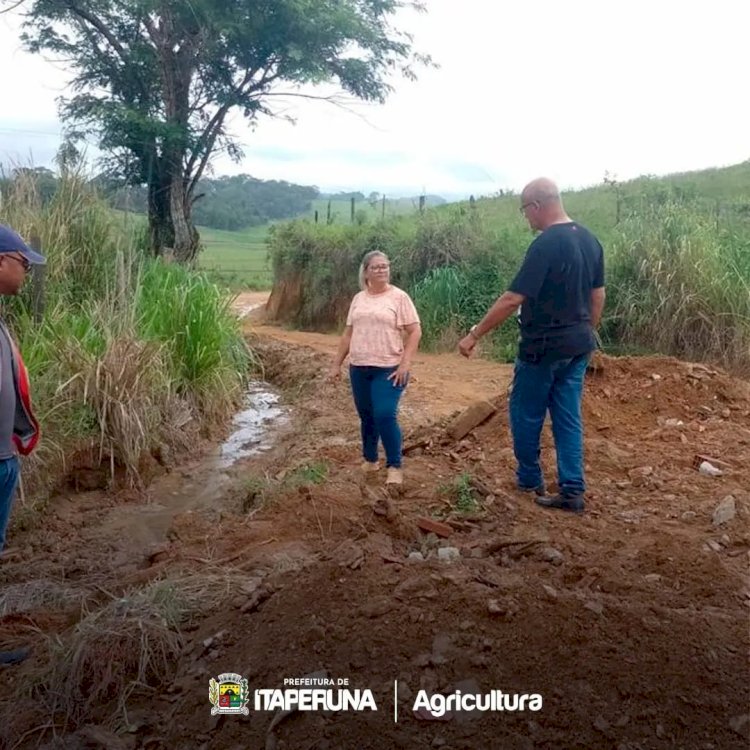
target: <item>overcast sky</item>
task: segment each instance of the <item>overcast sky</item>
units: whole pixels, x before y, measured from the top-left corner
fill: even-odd
[[[530,3],[489,0],[427,0],[427,14],[403,13],[398,24],[413,33],[417,50],[430,54],[441,68],[421,71],[417,83],[395,80],[395,91],[385,105],[357,105],[355,114],[321,103],[295,101],[286,108],[297,117],[297,125],[265,118],[253,131],[237,117],[231,127],[245,147],[245,159],[238,165],[222,157],[214,163],[214,174],[248,173],[258,177],[318,185],[323,190],[355,189],[407,196],[424,191],[453,197],[490,194],[502,188],[520,189],[527,181],[544,173],[568,188],[601,182],[606,170],[622,178],[732,164],[750,158],[750,59],[747,36],[750,25],[750,3],[746,0],[631,0],[617,3],[598,0],[540,0]],[[60,141],[55,98],[65,92],[66,73],[58,66],[20,50],[18,17],[0,16],[0,59],[4,99],[0,112],[0,160],[49,165]]]

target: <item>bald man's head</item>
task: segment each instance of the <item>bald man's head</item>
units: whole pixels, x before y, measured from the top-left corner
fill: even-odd
[[[522,199],[526,202],[535,202],[540,204],[544,204],[552,202],[560,202],[560,193],[555,183],[551,180],[547,178],[538,178],[527,184],[522,193]]]
[[[570,220],[563,208],[559,190],[556,184],[548,178],[537,178],[526,185],[521,194],[521,210],[533,230],[542,231],[552,224]]]

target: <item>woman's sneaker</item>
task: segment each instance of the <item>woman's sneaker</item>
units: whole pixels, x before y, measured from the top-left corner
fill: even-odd
[[[403,482],[403,473],[401,468],[388,467],[386,484],[391,485],[401,485]]]

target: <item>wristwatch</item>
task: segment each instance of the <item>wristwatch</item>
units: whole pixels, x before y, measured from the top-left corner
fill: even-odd
[[[472,337],[473,338],[478,341],[480,337],[476,335],[475,330],[477,329],[478,325],[477,323],[470,328],[469,333]]]

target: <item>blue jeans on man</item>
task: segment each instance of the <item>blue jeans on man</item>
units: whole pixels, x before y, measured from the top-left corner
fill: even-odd
[[[16,456],[0,461],[0,555],[5,547],[5,538],[19,477],[20,463]],[[10,651],[0,651],[0,666],[13,665],[24,661],[30,655],[30,647],[21,647]]]
[[[14,498],[19,477],[19,461],[17,457],[12,457],[4,460],[0,460],[0,554],[4,548],[7,529],[9,522]]]
[[[583,431],[581,407],[584,380],[590,354],[535,365],[517,359],[509,404],[510,421],[517,467],[517,483],[521,490],[537,490],[537,494],[543,494],[544,482],[540,461],[540,438],[547,412],[550,413],[557,457],[559,495],[563,498],[574,498],[582,506],[582,496],[586,489],[584,473],[583,448]]]
[[[397,370],[397,367],[356,366],[350,364],[350,379],[355,405],[360,418],[363,457],[370,463],[378,462],[378,443],[381,439],[386,455],[386,468],[401,468],[402,452],[402,435],[397,419],[398,404],[406,385],[398,386],[387,377]]]

